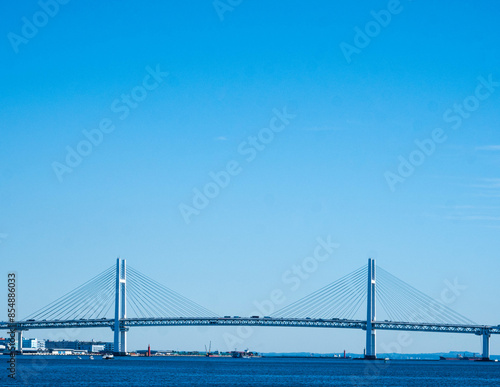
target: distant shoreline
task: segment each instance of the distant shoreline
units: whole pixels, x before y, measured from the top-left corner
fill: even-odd
[[[254,358],[275,359],[305,359],[341,361],[366,361],[362,356],[356,357],[349,357],[345,358],[341,357],[327,356],[287,355],[276,355],[262,354],[261,356],[257,356]],[[91,353],[83,355],[67,354],[35,353],[24,353],[15,355],[21,357],[42,356],[49,359],[72,358],[84,360],[90,357],[102,358],[103,353]],[[414,356],[406,358],[398,358],[384,357],[382,356],[370,361],[410,362],[424,362],[428,361],[437,362],[448,362],[473,363],[469,361],[451,360],[441,360],[438,358],[422,357]],[[182,358],[233,359],[233,357],[229,355],[222,355],[214,357],[208,357],[203,354],[198,355],[190,354],[173,354],[169,355],[154,355],[148,357],[156,358]],[[132,355],[122,356],[118,356],[118,358],[146,358],[149,356],[133,354]],[[484,363],[500,363],[499,356],[492,356],[489,361],[484,361]],[[0,359],[3,355],[8,356],[10,355],[5,353],[0,353]],[[483,363],[483,361],[472,361],[475,363]],[[242,359],[235,359],[236,360],[242,361]]]

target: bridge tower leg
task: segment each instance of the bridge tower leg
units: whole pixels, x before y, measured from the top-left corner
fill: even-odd
[[[371,258],[368,261],[368,280],[367,303],[367,313],[366,336],[366,342],[365,359],[376,359],[376,334],[375,330],[372,326],[372,324],[376,319],[376,283],[375,260]]]
[[[114,353],[121,355],[126,355],[127,351],[127,328],[121,325],[121,319],[126,319],[126,260],[118,258],[117,260],[116,273],[116,282],[115,305],[114,337]]]
[[[489,348],[490,332],[487,330],[483,330],[482,333],[482,345],[483,343],[482,360],[485,361],[489,361],[490,359],[490,346]]]

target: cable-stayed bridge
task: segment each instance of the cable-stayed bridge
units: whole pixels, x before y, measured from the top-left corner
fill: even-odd
[[[157,326],[237,326],[312,327],[361,329],[366,331],[365,359],[376,359],[376,330],[394,330],[475,334],[482,336],[482,359],[489,360],[489,335],[500,334],[500,326],[479,325],[428,296],[376,265],[374,259],[369,259],[368,264],[301,299],[267,316],[254,316],[250,317],[228,316],[222,317],[148,277],[126,264],[125,259],[117,259],[117,263],[88,281],[22,320],[14,322],[0,322],[0,329],[15,329],[18,333],[18,343],[22,343],[22,332],[31,329],[78,328],[111,328],[114,332],[114,347],[117,354],[127,354],[127,332],[132,327]],[[377,319],[377,311],[387,317],[382,321]],[[358,318],[360,313],[367,318]]]

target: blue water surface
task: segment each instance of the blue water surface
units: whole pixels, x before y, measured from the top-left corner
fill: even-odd
[[[13,381],[7,378],[7,356],[5,356],[5,365],[0,380],[1,385],[56,386],[194,386],[198,385],[221,386],[445,386],[500,386],[500,363],[490,363],[459,361],[375,361],[339,360],[320,358],[259,358],[249,359],[186,357],[118,357],[112,360],[105,360],[97,356],[91,361],[88,356],[81,358],[70,356],[17,356],[17,379]]]

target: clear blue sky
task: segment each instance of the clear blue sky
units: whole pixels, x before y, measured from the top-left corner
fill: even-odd
[[[368,257],[376,257],[379,265],[437,299],[449,280],[467,285],[450,307],[480,323],[500,324],[498,292],[500,212],[500,32],[498,3],[464,1],[435,4],[423,1],[402,1],[386,26],[377,28],[372,11],[388,10],[388,1],[333,2],[323,1],[281,2],[245,1],[219,16],[211,0],[191,2],[71,1],[44,21],[37,1],[5,5],[1,14],[0,173],[0,252],[4,272],[18,271],[20,315],[28,314],[112,265],[119,255],[130,265],[219,314],[247,315],[253,312],[253,301],[266,299],[273,289],[282,289],[290,302],[365,264]],[[286,329],[258,329],[240,346],[259,351],[363,352],[364,332]],[[213,348],[225,349],[222,329],[154,328],[131,330],[130,348],[145,347],[149,342],[163,348],[201,349],[211,339]],[[340,247],[294,292],[282,280],[282,274],[314,252],[317,238],[330,236]],[[241,169],[209,204],[186,222],[178,206],[192,206],[194,188],[201,190],[211,181],[210,172],[221,171],[233,159]],[[404,352],[481,349],[476,336],[413,334],[414,341]],[[284,106],[294,117],[251,162],[241,150],[249,136],[256,136]],[[407,160],[418,147],[414,142],[432,138],[435,128],[442,128],[445,138],[411,175],[389,185],[386,177],[397,175],[401,156]],[[74,150],[86,138],[82,131],[93,131],[107,118],[115,126],[71,171],[57,174],[53,165],[64,165],[69,147]],[[142,84],[149,68],[169,73],[126,115],[122,96]],[[355,46],[356,29],[375,28],[360,48]],[[111,331],[86,331],[78,336],[111,340]],[[379,343],[393,341],[397,334],[379,333]],[[35,18],[40,27],[34,32],[23,26]],[[468,102],[464,115],[448,110]],[[492,353],[500,353],[500,340],[492,338]],[[49,336],[49,332],[33,332],[27,336]],[[345,45],[357,50],[345,57]],[[491,85],[482,87],[479,77]]]

